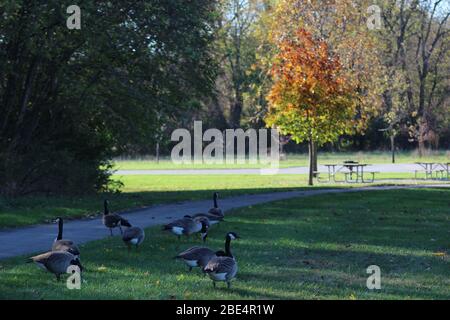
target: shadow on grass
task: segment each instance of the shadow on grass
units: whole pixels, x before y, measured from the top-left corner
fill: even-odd
[[[92,218],[102,213],[104,199],[109,199],[111,203],[110,209],[115,212],[125,212],[161,204],[171,204],[194,200],[205,200],[212,199],[212,192],[219,191],[221,199],[234,196],[278,192],[298,191],[314,189],[326,189],[343,188],[338,186],[328,186],[322,185],[313,187],[272,187],[250,188],[222,188],[204,189],[188,191],[184,190],[164,191],[129,192],[80,196],[54,196],[50,197],[42,196],[30,196],[11,199],[7,199],[0,197],[0,230],[3,228],[12,228],[41,223],[51,223],[57,217],[62,217],[67,220],[85,218]]]

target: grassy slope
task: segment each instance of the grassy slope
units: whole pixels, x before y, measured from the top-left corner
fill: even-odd
[[[210,235],[208,245],[213,248],[222,248],[225,231],[234,230],[243,238],[232,244],[239,264],[239,275],[231,290],[225,290],[223,284],[214,291],[209,279],[200,275],[198,270],[189,274],[184,265],[171,259],[176,252],[199,242],[184,242],[178,246],[176,239],[156,228],[146,229],[147,238],[140,252],[128,255],[124,246],[117,237],[90,243],[82,247],[82,259],[88,270],[84,276],[85,281],[80,291],[66,289],[64,283],[56,283],[53,276],[45,273],[33,265],[23,264],[23,257],[0,262],[0,298],[63,299],[249,299],[257,298],[282,299],[417,299],[450,299],[449,218],[450,190],[420,189],[327,195],[283,201],[237,210],[227,218],[227,222],[213,229]],[[382,274],[382,291],[369,291],[365,286],[367,276],[366,267],[373,264],[380,266]]]
[[[227,164],[175,164],[171,162],[170,158],[164,158],[158,163],[151,158],[140,158],[142,159],[117,160],[115,164],[115,169],[130,170],[185,169],[208,169],[231,168],[253,168],[258,167],[261,165],[249,164],[237,164],[233,165]],[[323,152],[319,152],[318,160],[319,164],[336,163],[340,163],[346,160],[355,160],[363,163],[378,164],[391,163],[391,154],[388,152],[343,152],[337,153]],[[399,152],[396,156],[396,163],[414,163],[418,161],[431,162],[446,162],[450,161],[449,155],[450,151],[439,151],[419,159],[417,152]],[[280,161],[280,167],[308,166],[308,158],[307,154],[288,154],[285,160]]]

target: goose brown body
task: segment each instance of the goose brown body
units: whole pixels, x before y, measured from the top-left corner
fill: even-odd
[[[236,276],[238,269],[237,263],[234,258],[225,256],[213,257],[204,268],[204,270],[210,277],[214,281],[225,281],[229,285],[230,281]]]
[[[175,258],[183,260],[188,267],[190,272],[193,267],[200,267],[203,271],[203,269],[212,258],[218,256],[225,255],[225,252],[221,251],[214,252],[214,251],[208,248],[195,246],[188,249],[178,254]]]
[[[223,221],[223,216],[213,214],[209,213],[198,213],[191,216],[194,218],[200,218],[200,217],[208,219],[210,225],[213,225]]]
[[[75,256],[79,256],[80,254],[80,252],[77,246],[72,240],[67,240],[63,239],[61,240],[57,240],[53,243],[52,247],[52,251],[65,251],[70,253],[74,255]]]
[[[62,251],[51,251],[35,256],[29,258],[28,262],[34,262],[40,267],[55,275],[58,281],[60,280],[60,275],[67,273],[69,266],[78,266],[82,272],[83,268],[78,258],[72,254],[68,252]]]
[[[122,226],[132,227],[128,220],[124,219],[120,215],[116,214],[111,214],[109,211],[108,205],[108,201],[106,199],[104,202],[104,212],[103,216],[102,221],[105,226],[110,229],[110,233],[112,237],[113,234],[112,229],[117,227],[120,229],[121,233],[123,233]]]
[[[226,242],[225,246],[226,256],[218,256],[211,258],[207,264],[203,269],[204,272],[207,273],[213,282],[213,286],[215,287],[217,281],[223,281],[227,283],[227,287],[230,288],[231,284],[231,280],[235,278],[238,270],[238,266],[236,260],[232,254],[230,245],[232,240],[240,238],[233,232],[229,232],[226,237]]]
[[[130,248],[132,244],[136,246],[136,248],[144,241],[145,237],[145,233],[143,229],[139,227],[129,227],[123,232],[122,239],[126,245]]]
[[[163,226],[163,230],[167,230],[178,236],[179,239],[181,235],[189,236],[195,233],[201,233],[204,241],[206,239],[207,233],[209,226],[209,222],[207,218],[201,217],[193,218],[190,216],[186,216],[176,220],[170,223]]]

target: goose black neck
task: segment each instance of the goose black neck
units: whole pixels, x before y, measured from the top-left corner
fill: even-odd
[[[61,240],[62,239],[63,231],[63,221],[64,220],[60,219],[58,221],[58,231],[57,240]]]
[[[233,256],[231,250],[231,239],[230,237],[226,237],[225,248],[226,257],[227,256],[233,258]]]
[[[214,202],[214,208],[218,208],[217,199],[217,194],[214,194],[213,200]]]
[[[104,215],[108,215],[109,214],[108,203],[105,199],[104,204]]]

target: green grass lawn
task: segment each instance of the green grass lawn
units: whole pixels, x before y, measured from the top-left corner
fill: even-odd
[[[161,231],[159,227],[146,229],[147,236],[140,252],[129,255],[118,237],[92,242],[82,246],[82,261],[87,269],[81,290],[67,290],[64,281],[57,283],[54,277],[33,265],[24,263],[25,256],[0,262],[0,298],[5,299],[371,299],[450,299],[449,222],[450,190],[436,189],[417,189],[334,194],[287,200],[234,210],[223,224],[211,230],[207,245],[212,248],[222,248],[226,231],[236,231],[242,238],[231,245],[239,266],[238,276],[230,291],[221,283],[217,289],[213,289],[211,281],[197,270],[189,273],[182,262],[171,259],[176,253],[190,246],[200,244],[197,240],[177,242],[176,238]],[[366,267],[376,264],[381,268],[381,290],[370,291],[366,287]]]
[[[162,158],[158,163],[151,157],[142,157],[133,159],[116,159],[115,164],[115,169],[128,170],[187,169],[205,169],[256,168],[261,167],[261,165],[255,164],[187,164],[175,164],[168,158]],[[341,163],[346,160],[351,160],[358,161],[362,163],[377,164],[391,163],[391,156],[390,152],[373,151],[371,152],[341,152],[337,153],[325,152],[319,152],[318,159],[319,164],[336,163]],[[446,162],[450,161],[450,151],[435,151],[421,158],[416,151],[408,152],[405,151],[396,153],[396,163],[414,163],[418,161],[431,162]],[[280,160],[280,167],[284,168],[288,167],[303,166],[308,166],[308,154],[287,154],[286,159]]]
[[[59,216],[66,218],[80,218],[98,214],[103,208],[103,198],[111,199],[112,210],[116,211],[163,203],[171,203],[180,201],[212,198],[212,191],[219,191],[222,198],[234,195],[278,191],[286,191],[301,188],[306,188],[306,177],[290,175],[265,176],[255,175],[232,175],[226,176],[212,175],[196,176],[188,175],[172,176],[168,175],[154,176],[125,176],[120,178],[125,184],[122,194],[102,194],[90,196],[72,197],[55,197],[33,196],[10,199],[0,198],[0,228],[21,226],[38,223],[47,222]]]
[[[118,194],[102,194],[90,196],[70,197],[55,197],[33,196],[10,199],[0,198],[0,228],[8,228],[49,222],[59,216],[66,218],[81,218],[99,214],[102,209],[102,202],[104,198],[110,199],[113,211],[137,208],[157,204],[191,200],[210,199],[213,191],[219,191],[222,197],[244,194],[251,194],[268,192],[298,190],[307,187],[307,175],[276,175],[272,176],[250,175],[176,175],[129,175],[121,177],[114,177],[124,182],[123,192]],[[378,175],[378,184],[392,184],[411,183],[411,180],[401,180],[413,178],[411,173],[386,173]],[[315,188],[355,187],[363,185],[316,183]],[[421,181],[421,183],[436,183],[436,181]],[[343,179],[343,175],[339,179]]]

